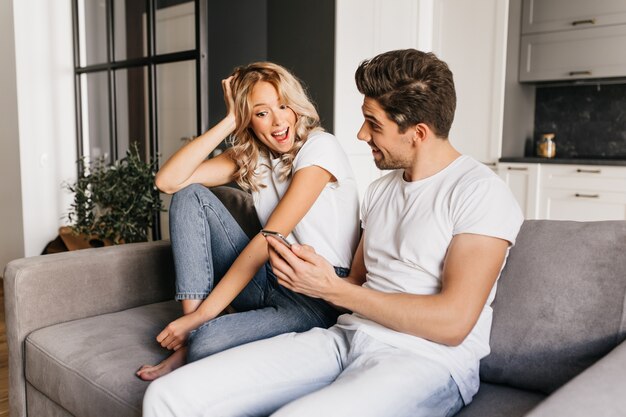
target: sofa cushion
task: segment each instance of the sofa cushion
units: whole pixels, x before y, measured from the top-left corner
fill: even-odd
[[[70,414],[67,411],[44,395],[27,382],[26,384],[26,395],[28,399],[27,408],[28,416],[63,417],[75,417]]]
[[[236,188],[227,186],[212,187],[211,190],[215,195],[224,205],[228,210],[249,238],[252,239],[262,229],[253,202],[252,195]]]
[[[547,397],[542,394],[508,387],[504,386],[485,383],[481,383],[479,391],[468,406],[464,407],[455,417],[516,417],[523,416],[543,400]]]
[[[491,337],[492,353],[481,362],[481,379],[488,382],[507,384],[514,387],[551,393],[607,353],[626,337],[626,329],[624,313],[626,281],[626,221],[580,222],[531,220],[524,223],[501,276],[494,304],[494,316]]]
[[[63,323],[38,330],[29,335],[25,344],[25,372],[27,381],[36,389],[74,415],[91,416],[141,415],[142,398],[148,384],[135,376],[135,372],[142,364],[156,364],[167,356],[169,352],[159,347],[154,337],[170,322],[181,315],[180,305],[173,300],[104,315]]]

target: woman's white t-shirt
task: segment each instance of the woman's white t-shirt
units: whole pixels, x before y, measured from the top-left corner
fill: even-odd
[[[443,170],[430,177],[415,182],[405,182],[402,170],[396,170],[373,182],[366,191],[362,207],[362,220],[364,231],[364,261],[367,271],[365,287],[388,293],[435,294],[441,291],[443,262],[452,238],[457,234],[468,233],[485,235],[507,240],[513,245],[524,217],[514,197],[505,183],[487,167],[468,156],[460,156]],[[439,363],[448,369],[458,386],[466,405],[479,388],[479,360],[490,352],[489,341],[492,317],[491,303],[494,299],[496,288],[495,284],[476,324],[466,339],[458,346],[447,346],[418,337],[392,330],[357,314],[341,315],[338,320],[339,326],[360,330],[385,343],[408,350]]]
[[[318,166],[326,170],[336,178],[336,182],[328,183],[313,205],[287,238],[292,243],[306,244],[315,248],[316,252],[328,260],[333,266],[349,268],[359,239],[359,205],[356,181],[346,154],[334,136],[325,132],[313,132],[294,158],[292,169],[292,177],[298,170],[311,166]],[[270,216],[289,187],[291,180],[279,181],[278,174],[281,164],[280,160],[261,157],[256,171],[264,188],[252,193],[254,203],[261,225],[265,226]]]

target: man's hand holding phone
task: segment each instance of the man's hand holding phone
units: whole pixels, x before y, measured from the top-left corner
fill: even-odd
[[[290,249],[291,249],[291,243],[287,240],[285,236],[278,232],[264,229],[262,231],[261,229],[261,234],[265,237],[271,236],[280,241],[286,246]]]
[[[326,294],[335,285],[342,283],[342,279],[337,276],[332,265],[321,256],[317,254],[313,248],[309,246],[296,244],[290,246],[274,234],[264,234],[264,236],[273,238],[268,240],[270,264],[278,280],[279,284],[295,292],[316,298],[326,298]]]

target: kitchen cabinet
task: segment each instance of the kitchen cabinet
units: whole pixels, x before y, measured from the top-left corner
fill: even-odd
[[[577,165],[546,163],[500,163],[497,170],[499,175],[509,186],[523,211],[526,219],[541,219],[587,221],[612,220],[626,220],[626,167],[597,165]]]
[[[497,171],[498,175],[504,180],[511,190],[522,210],[526,219],[532,219],[537,218],[537,196],[538,184],[539,164],[509,163],[499,163]]]
[[[626,24],[620,25],[587,29],[545,33],[522,36],[521,43],[520,70],[519,78],[521,82],[568,80],[617,77],[626,76]]]
[[[524,0],[522,20],[522,34],[579,29],[626,23],[626,2],[622,0]]]
[[[600,0],[592,2],[580,0],[525,0],[523,4],[523,17],[520,56],[519,78],[521,82],[530,82],[620,77],[626,76],[626,50],[623,46],[626,42],[626,2],[622,0]]]
[[[599,166],[593,165],[545,165],[540,166],[540,186],[538,191],[539,209],[539,218],[559,220],[592,221],[597,220],[626,220],[626,167]]]

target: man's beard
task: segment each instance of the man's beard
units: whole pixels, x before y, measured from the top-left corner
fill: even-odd
[[[382,157],[379,159],[374,158],[374,161],[377,168],[381,170],[387,170],[404,169],[408,167],[409,165],[408,161],[401,160],[392,158],[381,154]]]

